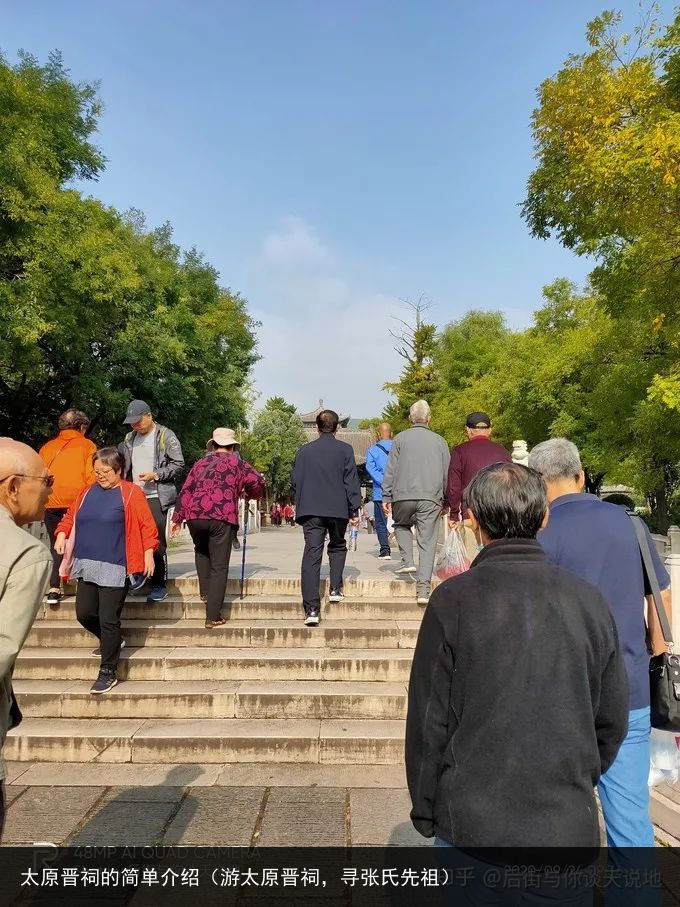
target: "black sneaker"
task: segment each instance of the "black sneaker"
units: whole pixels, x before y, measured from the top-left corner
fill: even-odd
[[[50,589],[47,594],[45,598],[45,603],[52,607],[57,607],[59,606],[63,596],[61,591],[57,589]]]
[[[118,683],[115,673],[106,671],[100,671],[97,679],[92,686],[90,690],[90,694],[102,694],[111,690]]]
[[[344,598],[344,594],[342,590],[335,590],[331,589],[329,596],[329,602],[341,602]]]
[[[305,622],[304,620],[306,626],[318,626],[320,620],[319,611],[311,611],[306,615]]]
[[[239,539],[235,536],[232,542],[232,548],[235,550],[240,550],[241,548],[241,543]]]

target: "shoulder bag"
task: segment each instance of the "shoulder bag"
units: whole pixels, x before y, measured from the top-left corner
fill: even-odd
[[[668,651],[650,658],[650,688],[651,726],[657,729],[676,732],[680,732],[680,656],[675,654],[672,633],[664,607],[648,541],[641,518],[628,510],[636,535],[648,587],[651,591],[662,632],[668,647]]]

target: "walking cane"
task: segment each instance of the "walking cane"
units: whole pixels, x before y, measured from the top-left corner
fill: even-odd
[[[244,599],[245,567],[248,532],[249,514],[249,507],[247,499],[244,508],[244,528],[242,548],[242,559],[240,585],[240,599]]]

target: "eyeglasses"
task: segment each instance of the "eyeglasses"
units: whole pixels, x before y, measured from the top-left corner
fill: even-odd
[[[0,483],[4,482],[14,477],[20,477],[39,480],[49,488],[53,487],[56,477],[50,474],[46,476],[39,476],[24,474],[11,474],[1,479],[0,478]]]

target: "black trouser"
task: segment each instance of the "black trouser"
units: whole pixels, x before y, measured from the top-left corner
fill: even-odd
[[[49,584],[50,588],[60,588],[60,581],[59,570],[62,560],[63,555],[56,554],[54,546],[55,542],[56,528],[67,511],[67,508],[46,508],[44,515],[44,521],[48,534],[53,563]]]
[[[383,509],[382,500],[374,502],[374,518],[376,531],[380,548],[379,555],[390,554],[389,535],[387,527],[387,519]]]
[[[1,841],[4,828],[6,811],[5,800],[5,785],[4,780],[0,780],[0,841]]]
[[[332,590],[341,590],[343,583],[343,572],[346,559],[347,547],[345,535],[349,519],[310,516],[305,518],[302,524],[305,542],[301,568],[301,579],[304,613],[320,609],[320,571],[326,534],[328,533],[328,553],[330,569],[330,585]]]
[[[207,597],[206,610],[206,619],[211,620],[219,620],[221,613],[221,609],[224,602],[232,543],[238,527],[222,520],[190,519],[187,523],[194,545],[196,566],[199,582],[200,595]]]
[[[118,663],[121,643],[121,625],[120,618],[127,592],[128,583],[123,587],[108,587],[85,581],[79,579],[76,594],[76,616],[81,625],[100,640],[101,648],[101,669],[115,672]]]
[[[162,509],[159,499],[157,497],[147,498],[149,505],[157,527],[160,545],[158,549],[154,552],[154,572],[150,582],[153,587],[165,587],[166,583],[166,556],[167,542],[166,538],[167,512]]]

